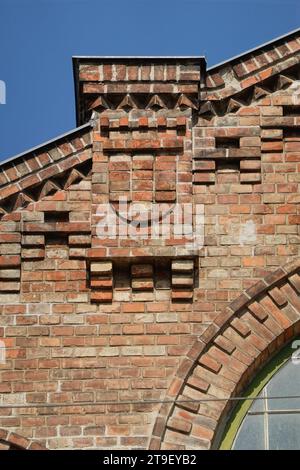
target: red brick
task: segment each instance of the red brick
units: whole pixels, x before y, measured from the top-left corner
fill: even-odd
[[[221,364],[220,364],[207,354],[203,356],[202,356],[199,362],[204,366],[210,370],[216,373],[218,373],[222,366]]]
[[[228,414],[227,398],[241,393],[265,362],[297,332],[299,276],[296,260],[298,252],[299,196],[300,141],[296,131],[300,123],[296,108],[292,90],[287,87],[278,94],[270,93],[261,82],[284,66],[287,53],[292,64],[297,41],[293,39],[287,51],[280,42],[266,52],[262,50],[212,71],[207,77],[208,89],[200,88],[201,109],[208,112],[194,120],[184,107],[197,102],[200,72],[199,61],[177,63],[114,59],[79,61],[81,67],[79,89],[82,124],[92,108],[100,111],[93,116],[93,129],[86,127],[54,143],[48,152],[37,151],[6,164],[0,180],[3,211],[0,227],[0,314],[3,319],[0,335],[7,348],[8,366],[0,371],[1,394],[23,393],[32,413],[20,408],[13,417],[9,408],[3,411],[2,426],[22,435],[35,437],[23,442],[27,448],[39,447],[38,441],[50,448],[146,448],[151,437],[153,419],[157,419],[151,446],[156,449],[209,448],[223,415]],[[176,203],[204,204],[205,240],[204,248],[187,249],[185,238],[176,237],[177,224],[171,215],[172,231],[166,239],[102,238],[97,231],[99,205],[110,204],[117,211],[119,196],[126,196],[130,202],[167,203],[170,209]],[[233,67],[235,94],[254,84],[256,103],[245,106],[234,101],[227,68]],[[16,202],[24,204],[21,210],[15,211],[16,195],[25,185],[34,202],[21,195]],[[41,408],[37,417],[34,406],[48,402],[54,408]],[[160,111],[151,106],[162,99],[167,107]],[[54,219],[57,212],[57,222],[43,222],[44,212]],[[138,108],[131,111],[121,108],[126,103]],[[226,103],[224,114],[218,112],[218,104]],[[163,396],[166,401],[161,408],[158,402]],[[229,100],[231,110],[230,115],[225,110]],[[190,400],[177,406],[173,401]],[[146,236],[150,227],[144,227],[142,231]],[[70,222],[59,220],[59,213]],[[204,401],[208,397],[225,399]]]

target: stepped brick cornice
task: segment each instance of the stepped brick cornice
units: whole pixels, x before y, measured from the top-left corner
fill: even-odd
[[[132,109],[136,110],[143,109],[169,109],[191,107],[197,107],[200,84],[204,80],[205,68],[205,59],[201,57],[89,57],[73,57],[73,66],[75,82],[77,109],[77,120],[78,126],[89,120],[93,109],[103,110],[108,109]]]
[[[67,188],[71,181],[69,178],[71,173],[78,170],[83,169],[82,179],[87,172],[89,163],[92,159],[91,148],[92,145],[90,132],[91,128],[90,124],[88,123],[65,134],[5,161],[0,163],[1,170],[0,181],[0,217],[27,206],[31,202],[37,201],[41,198],[62,188]],[[78,171],[78,177],[80,180],[80,174]]]

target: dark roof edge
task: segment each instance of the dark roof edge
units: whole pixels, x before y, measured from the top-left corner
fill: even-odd
[[[220,67],[228,63],[233,62],[247,55],[260,49],[271,45],[297,33],[300,33],[300,28],[291,31],[287,33],[255,47],[235,56],[231,57],[231,58],[216,64],[212,66],[207,69],[207,72],[211,72],[211,71]]]
[[[90,128],[92,128],[92,126],[89,122],[87,123],[82,125],[64,133],[56,137],[36,146],[25,151],[0,162],[0,167],[8,163],[18,159],[43,148],[53,143],[78,132],[85,129]]]
[[[95,60],[111,61],[112,60],[122,61],[126,60],[131,61],[137,61],[146,60],[159,61],[170,60],[174,61],[179,60],[205,60],[205,56],[72,56],[72,59]]]
[[[79,75],[78,58],[72,56],[73,79],[74,83],[75,103],[76,123],[77,126],[80,126],[80,120],[79,101]]]

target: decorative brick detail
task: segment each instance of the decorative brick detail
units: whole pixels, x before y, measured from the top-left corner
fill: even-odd
[[[90,285],[92,290],[91,297],[91,301],[112,302],[113,276],[113,269],[112,262],[106,260],[104,261],[91,261],[90,266]]]
[[[194,270],[194,260],[183,260],[177,259],[172,261],[171,267],[172,271],[172,277],[171,281],[172,285],[172,299],[176,301],[185,301],[193,298],[194,278],[195,275]]]
[[[256,126],[254,127],[228,127],[224,128],[220,127],[205,129],[198,127],[194,127],[194,139],[196,147],[193,164],[193,180],[194,184],[221,184],[226,183],[249,184],[256,184],[261,182],[261,145],[260,128]]]
[[[0,165],[0,339],[6,345],[6,364],[0,364],[0,395],[6,411],[0,418],[0,426],[13,436],[0,435],[0,445],[39,448],[38,441],[50,449],[109,449],[120,448],[207,449],[217,445],[216,437],[230,411],[229,398],[241,393],[260,367],[299,331],[299,261],[299,141],[300,92],[299,83],[299,33],[295,33],[207,71],[204,58],[78,58],[74,60],[79,128]],[[184,221],[204,243],[187,245],[189,240],[173,216],[173,207],[185,204],[189,207]],[[164,237],[148,237],[152,224],[147,209],[161,205],[165,210],[156,220],[165,229],[170,213],[170,232]],[[134,221],[142,236],[109,237],[108,228],[128,228]],[[130,208],[142,203],[141,219],[137,222],[137,214],[126,210],[122,197]],[[17,436],[33,437],[31,444]],[[204,223],[197,219],[199,207]],[[219,400],[201,402],[209,397]]]
[[[0,238],[1,242],[0,249],[0,290],[4,293],[8,293],[19,292],[20,288],[21,264],[21,244],[20,225],[19,218],[17,218],[18,221],[7,222],[0,227]]]
[[[204,58],[171,58],[127,59],[103,58],[101,62],[97,61],[85,63],[84,59],[74,59],[74,64],[78,71],[78,82],[82,92],[78,97],[80,124],[86,121],[91,110],[98,110],[115,109],[127,111],[138,109],[147,109],[156,111],[173,108],[184,110],[188,108],[197,108],[198,97],[200,80],[205,66]],[[88,68],[89,72],[85,73]]]
[[[0,217],[13,211],[21,210],[29,204],[39,200],[62,189],[66,189],[72,184],[86,177],[90,169],[89,161],[91,160],[91,138],[89,130],[90,126],[85,125],[83,130],[76,130],[53,142],[44,144],[43,146],[23,154],[19,157],[2,165],[2,170],[5,180],[1,185],[0,204]]]
[[[153,291],[154,286],[153,273],[153,264],[132,264],[131,267],[131,286],[134,291]]]
[[[270,280],[264,279],[266,290],[262,298],[260,288],[250,298],[242,294],[241,301],[231,303],[227,309],[229,316],[221,313],[215,322],[218,326],[214,335],[202,335],[196,340],[196,344],[203,341],[206,345],[205,349],[199,348],[200,353],[190,364],[185,376],[176,389],[176,396],[175,407],[166,410],[163,405],[157,419],[166,424],[159,428],[155,425],[150,445],[150,449],[168,449],[178,444],[181,433],[187,436],[182,444],[182,449],[192,449],[199,448],[204,442],[207,449],[219,445],[216,441],[219,429],[228,417],[232,406],[228,399],[240,394],[253,378],[254,372],[262,367],[270,358],[274,352],[274,347],[280,344],[282,348],[285,343],[289,341],[300,332],[300,303],[299,296],[290,285],[293,281],[298,283],[300,268],[300,260],[285,266],[280,278]],[[287,303],[282,304],[280,309],[270,301],[269,293],[273,295],[276,290],[280,285],[280,291],[284,293]],[[188,404],[189,412],[189,425],[177,419],[186,407],[184,396],[196,401],[194,409],[192,404]],[[198,401],[206,397],[211,399],[224,397],[224,402],[209,402],[206,406],[200,405],[200,413]],[[197,430],[198,443],[194,438],[199,418],[206,423],[203,428]],[[174,398],[172,383],[166,399]],[[214,418],[211,428],[209,423],[213,412]],[[251,369],[251,375],[244,372]],[[175,377],[172,381],[176,382],[179,378]],[[172,433],[168,433],[168,429],[173,429]]]
[[[228,63],[218,65],[209,70],[206,79],[206,89],[202,92],[201,97],[203,101],[208,99],[219,104],[211,109],[215,112],[234,111],[239,109],[246,101],[248,105],[252,98],[256,99],[263,97],[274,91],[287,88],[292,83],[293,79],[297,73],[297,64],[299,64],[299,54],[300,50],[299,33],[295,32],[267,45],[260,47],[237,58]]]
[[[132,273],[127,290],[119,291],[117,280],[120,276],[125,264],[137,257],[144,263],[154,266],[159,258],[164,257],[167,263],[176,256],[179,250],[183,255],[185,251],[185,235],[178,237],[176,232],[175,223],[168,220],[168,213],[172,212],[174,204],[188,203],[193,205],[191,172],[192,162],[192,141],[191,128],[194,109],[193,102],[197,101],[202,60],[186,60],[178,63],[172,60],[163,64],[159,61],[147,62],[151,75],[147,76],[142,60],[134,61],[136,81],[132,81],[132,69],[128,70],[128,64],[118,64],[123,69],[121,82],[118,73],[113,81],[101,82],[101,76],[105,77],[106,61],[94,66],[94,74],[79,73],[79,80],[83,86],[80,106],[85,107],[86,98],[90,93],[99,94],[92,107],[94,111],[92,189],[92,248],[106,251],[102,258],[113,259],[116,282],[116,298],[126,298],[135,301],[151,301],[156,297],[167,295],[155,287],[161,283],[156,269],[153,275],[140,279]],[[144,212],[139,219],[141,237],[137,240],[132,236],[119,236],[124,230],[129,232],[132,222],[131,209],[136,203],[143,204]],[[101,237],[97,228],[107,220],[106,212],[109,206],[116,217],[115,223],[117,236],[113,239],[104,233]],[[157,222],[149,211],[163,206],[165,211],[158,216],[161,233],[167,224],[170,229],[170,236],[156,240],[153,234],[153,224]],[[185,297],[177,291],[182,300],[187,297],[192,298],[192,286],[188,285]],[[83,62],[78,69],[85,68]],[[108,222],[108,228],[112,227],[112,222]],[[186,248],[186,254],[190,255],[190,251]]]

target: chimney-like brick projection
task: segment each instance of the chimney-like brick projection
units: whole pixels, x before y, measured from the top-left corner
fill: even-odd
[[[300,74],[300,35],[296,32],[208,70],[203,57],[120,58],[74,57],[77,119],[77,129],[0,164],[0,347],[5,346],[5,360],[0,362],[0,448],[95,449],[206,449],[216,446],[221,429],[230,412],[230,402],[199,403],[202,398],[229,398],[242,392],[265,362],[299,331],[299,258]],[[107,208],[111,209],[106,228],[131,228],[133,216],[129,209],[139,204],[146,210],[139,226],[141,236],[109,237],[102,228]],[[153,224],[146,209],[164,207],[164,215],[159,217],[159,226],[169,223],[170,231],[166,237],[150,237]],[[187,220],[197,244],[191,245],[189,236],[178,231],[181,220],[174,217],[173,209],[188,206]]]

